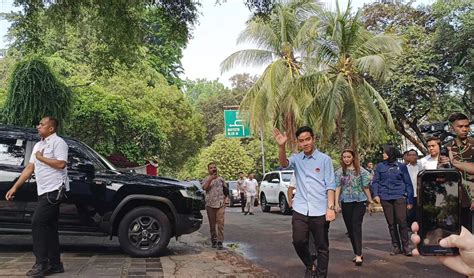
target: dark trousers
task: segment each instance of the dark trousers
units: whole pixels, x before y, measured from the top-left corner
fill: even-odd
[[[392,242],[392,246],[395,248],[396,247],[407,252],[409,251],[408,247],[409,243],[408,236],[407,211],[407,205],[405,196],[395,200],[383,200],[381,201],[385,216],[388,226]]]
[[[366,209],[366,202],[352,202],[344,203],[343,201],[341,205],[343,218],[347,229],[352,246],[354,254],[361,257],[362,251],[362,225],[363,219]]]
[[[241,191],[240,195],[241,201],[241,206],[242,212],[245,212],[246,201],[246,197],[244,192],[243,194]]]
[[[326,277],[327,275],[329,259],[329,242],[328,238],[329,222],[325,220],[325,215],[312,217],[295,212],[293,212],[292,220],[293,238],[293,244],[296,252],[307,268],[313,267],[313,259],[309,250],[309,231],[313,235],[315,248],[317,255],[317,277]]]
[[[44,264],[49,262],[50,265],[60,264],[60,251],[58,231],[59,203],[51,204],[57,201],[56,200],[57,190],[49,193],[46,193],[38,197],[37,207],[34,212],[32,220],[33,251],[36,258],[36,263]],[[49,199],[48,201],[47,194],[49,194]]]
[[[409,227],[410,228],[412,223],[415,221],[416,221],[416,213],[417,201],[417,197],[413,198],[413,208],[409,210],[408,209],[408,214],[407,218]]]

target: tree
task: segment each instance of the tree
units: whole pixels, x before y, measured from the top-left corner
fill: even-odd
[[[72,99],[71,90],[58,80],[44,60],[33,58],[21,62],[16,65],[11,77],[4,109],[4,119],[7,124],[29,127],[37,125],[42,117],[47,116],[51,116],[55,117],[62,123],[66,122],[69,116]]]
[[[441,69],[443,74],[440,78],[448,85],[463,91],[464,109],[474,115],[474,73],[473,69],[474,53],[473,41],[474,35],[474,6],[472,1],[466,0],[443,1],[439,0],[433,4],[433,12],[435,19],[435,23],[436,31],[434,41],[434,48],[442,57]]]
[[[190,30],[196,21],[198,3],[192,0],[170,1],[166,0],[150,1],[146,0],[134,1],[117,1],[113,0],[99,1],[71,0],[61,1],[38,1],[16,0],[15,4],[22,7],[24,11],[16,13],[2,14],[6,19],[13,22],[9,32],[13,48],[17,49],[24,55],[32,54],[48,56],[60,53],[64,59],[78,59],[91,65],[95,75],[110,74],[115,68],[116,63],[132,67],[138,61],[145,59],[149,60],[156,69],[165,76],[170,83],[179,83],[180,63],[182,52],[190,37]]]
[[[225,72],[237,65],[256,65],[269,64],[260,77],[246,95],[241,105],[241,110],[248,115],[252,129],[257,132],[269,119],[276,125],[282,125],[287,131],[291,138],[294,133],[295,126],[303,121],[301,117],[299,98],[294,98],[293,95],[287,93],[287,85],[290,80],[301,75],[302,61],[297,55],[304,52],[304,42],[314,38],[305,26],[305,22],[315,15],[319,7],[314,1],[279,1],[268,16],[262,16],[256,15],[246,23],[246,27],[239,36],[238,43],[246,42],[255,44],[258,48],[241,50],[232,54],[221,63],[221,71]]]
[[[228,57],[221,65],[224,71],[236,64],[259,64],[271,62],[262,75],[245,97],[241,106],[249,115],[251,124],[254,129],[262,127],[269,117],[277,125],[282,124],[290,137],[294,136],[295,126],[307,123],[317,128],[324,142],[328,142],[335,131],[340,139],[341,148],[346,140],[355,148],[360,144],[370,143],[378,140],[382,136],[384,124],[393,127],[390,113],[384,101],[376,90],[371,86],[369,78],[380,80],[388,77],[391,59],[400,53],[400,45],[395,37],[383,34],[375,36],[364,30],[359,19],[359,14],[351,15],[349,4],[345,12],[341,12],[338,8],[336,13],[322,9],[312,1],[292,1],[276,5],[267,19],[256,17],[249,21],[238,41],[254,42],[260,48],[239,51]],[[295,142],[293,137],[288,142]]]
[[[214,161],[218,167],[220,175],[226,180],[238,179],[238,172],[241,171],[248,174],[251,171],[255,171],[252,159],[248,155],[245,149],[241,144],[239,139],[233,139],[225,138],[222,134],[217,136],[214,142],[208,147],[202,150],[198,157],[198,162],[194,171],[193,172],[193,177],[203,177],[207,175],[207,164]]]
[[[364,7],[363,14],[364,23],[368,29],[378,33],[384,31],[381,26],[388,32],[394,32],[400,36],[403,42],[403,54],[394,59],[394,65],[391,77],[388,81],[374,84],[375,88],[379,91],[387,102],[394,120],[397,131],[415,145],[420,150],[426,154],[426,144],[425,139],[419,128],[420,124],[433,121],[445,121],[449,114],[460,109],[461,103],[455,93],[451,92],[451,87],[442,79],[446,72],[443,68],[445,63],[441,55],[434,46],[434,40],[436,32],[433,22],[436,20],[428,8],[415,8],[409,5],[400,4],[394,5],[373,4]]]

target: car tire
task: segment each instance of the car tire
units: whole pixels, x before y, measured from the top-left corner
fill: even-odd
[[[234,203],[232,199],[230,199],[229,203],[229,207],[233,207],[234,205]]]
[[[286,200],[286,198],[284,194],[280,194],[279,199],[279,204],[280,212],[285,215],[287,215],[291,213],[291,209],[288,204]]]
[[[133,257],[150,257],[157,256],[165,250],[170,240],[171,236],[170,222],[165,213],[158,209],[150,206],[136,208],[127,213],[120,222],[118,230],[118,238],[122,249],[127,253]]]
[[[268,204],[267,206],[267,201],[265,195],[263,194],[261,194],[260,199],[260,204],[262,212],[270,212],[271,207]]]

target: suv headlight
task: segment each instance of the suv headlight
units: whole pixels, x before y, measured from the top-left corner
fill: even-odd
[[[200,196],[195,188],[187,188],[183,189],[180,189],[179,191],[183,197],[188,198],[200,200],[202,200],[202,197]]]

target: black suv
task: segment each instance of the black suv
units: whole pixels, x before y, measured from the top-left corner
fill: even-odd
[[[143,257],[155,256],[166,248],[171,237],[191,233],[199,229],[202,223],[202,215],[200,210],[204,208],[204,196],[202,191],[191,184],[172,179],[123,172],[116,169],[104,158],[82,142],[69,138],[64,138],[69,147],[68,171],[70,183],[70,190],[60,207],[59,229],[61,234],[117,236],[123,250],[132,256]],[[4,196],[16,180],[29,161],[34,144],[39,140],[36,129],[31,129],[0,125],[0,232],[14,234],[31,232],[31,220],[37,201],[37,190],[34,176],[23,185],[16,193],[14,201],[6,201]]]

